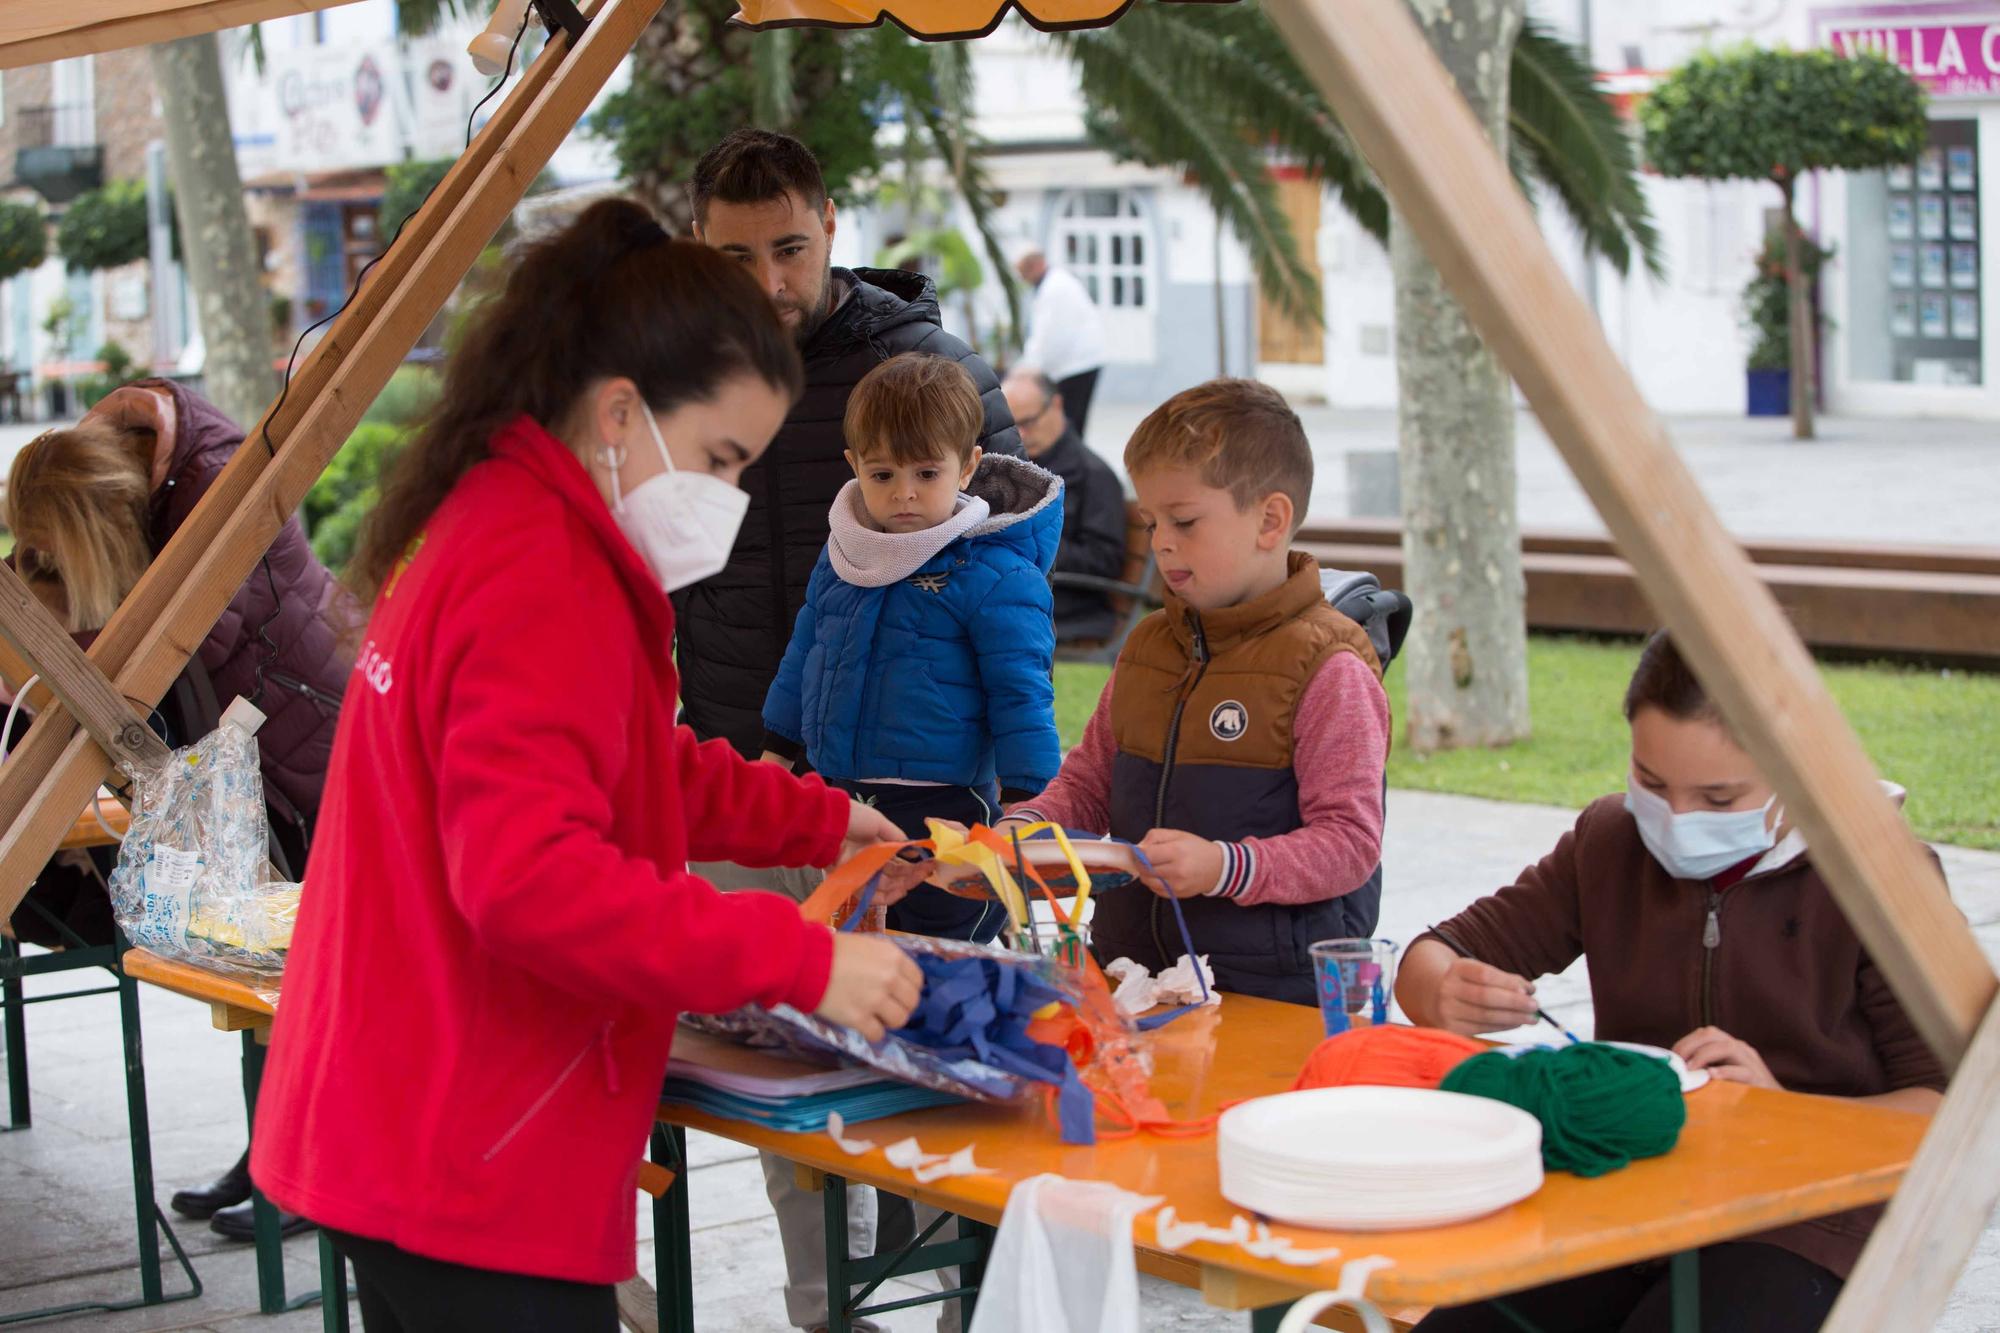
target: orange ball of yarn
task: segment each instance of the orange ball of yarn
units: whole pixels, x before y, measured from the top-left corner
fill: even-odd
[[[1293,1088],[1298,1089],[1353,1085],[1435,1088],[1452,1068],[1466,1059],[1489,1049],[1486,1043],[1438,1029],[1387,1025],[1355,1029],[1323,1040],[1308,1058]]]

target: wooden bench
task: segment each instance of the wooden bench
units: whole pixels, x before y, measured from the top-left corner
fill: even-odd
[[[1761,576],[1791,618],[1802,639],[1816,649],[1863,656],[1907,656],[1984,665],[2000,664],[2000,548],[1844,547],[1808,542],[1765,542],[1747,547]],[[1629,565],[1604,538],[1530,532],[1522,538],[1528,625],[1539,630],[1643,635],[1662,623]],[[1372,569],[1386,586],[1404,581],[1399,524],[1355,520],[1340,524],[1311,526],[1300,532],[1298,544],[1328,566]]]

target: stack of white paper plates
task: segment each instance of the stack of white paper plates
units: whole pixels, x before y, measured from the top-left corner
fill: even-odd
[[[1494,1212],[1534,1193],[1542,1183],[1541,1126],[1533,1115],[1491,1099],[1423,1089],[1354,1086],[1300,1091],[1249,1101],[1222,1114],[1217,1130],[1221,1193],[1233,1204],[1280,1222],[1337,1230],[1388,1230],[1445,1225]]]

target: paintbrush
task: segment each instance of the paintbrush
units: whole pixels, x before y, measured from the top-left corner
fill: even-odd
[[[1449,935],[1434,925],[1428,928],[1428,933],[1447,945],[1454,953],[1463,958],[1478,961],[1471,952],[1463,947]],[[1537,1004],[1535,1014],[1537,1019],[1552,1026],[1572,1044],[1582,1044],[1578,1038]]]

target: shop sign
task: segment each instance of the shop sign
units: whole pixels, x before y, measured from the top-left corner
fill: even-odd
[[[1821,12],[1815,16],[1821,43],[1845,57],[1867,52],[1884,56],[1911,74],[1934,97],[2000,96],[2000,13],[1990,22],[1952,21],[1965,17],[1963,6],[1952,17],[1926,21],[1911,11],[1937,7],[1881,6]]]

